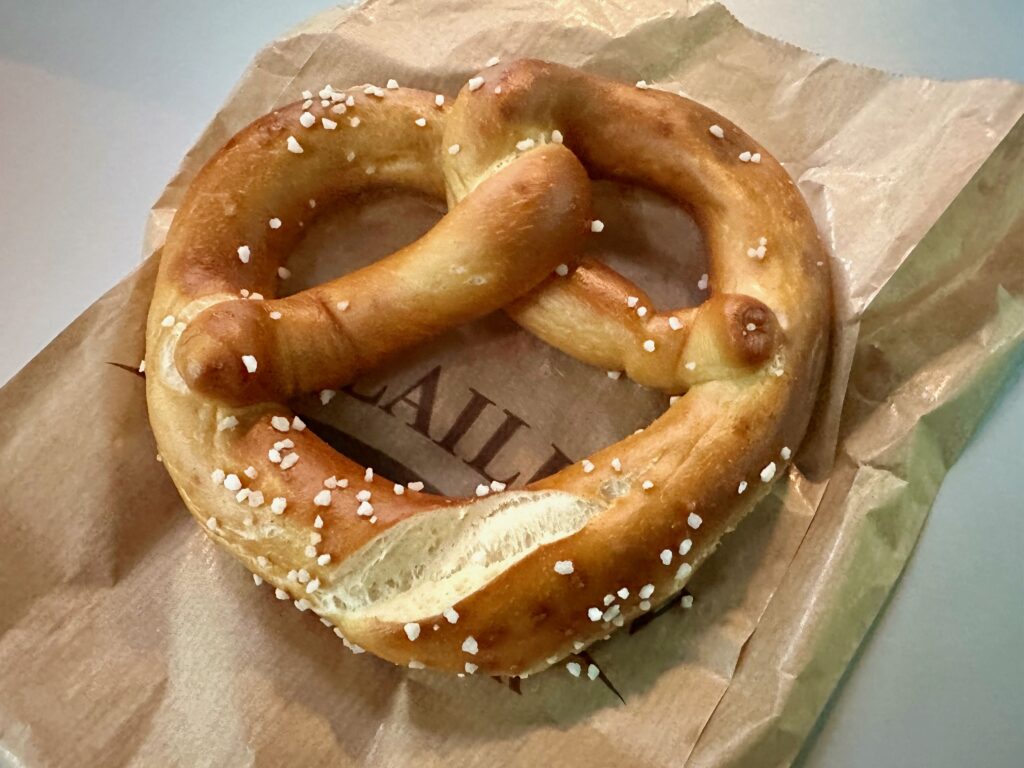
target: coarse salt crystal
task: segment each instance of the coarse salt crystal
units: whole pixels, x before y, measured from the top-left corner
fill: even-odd
[[[283,497],[275,497],[272,501],[270,507],[272,512],[279,515],[284,513],[287,506],[287,500]]]
[[[571,675],[578,678],[581,674],[582,669],[580,664],[576,662],[569,662],[566,664],[566,668]]]
[[[217,426],[217,431],[224,431],[233,428],[238,425],[238,419],[233,415],[229,415],[219,420]]]
[[[605,227],[604,222],[600,220],[595,220],[590,221],[590,228],[591,232],[595,233],[599,233],[603,231]]]
[[[582,462],[582,466],[583,472],[588,474],[594,471],[595,466],[590,460],[584,459]]]
[[[654,340],[648,339],[643,342],[643,349],[648,352],[654,352],[656,347]]]
[[[688,526],[692,529],[696,530],[700,527],[703,521],[701,517],[697,514],[695,512],[691,512],[688,516],[687,521]]]
[[[553,570],[560,575],[568,575],[574,573],[574,567],[571,560],[561,560],[555,562]]]
[[[459,619],[459,613],[452,607],[450,607],[445,609],[442,613],[442,615],[448,623],[452,624],[456,624]]]
[[[469,79],[467,85],[470,92],[475,91],[482,87],[484,83],[484,78],[481,76],[477,76]]]
[[[692,547],[692,540],[688,538],[681,542],[678,550],[680,555],[684,556],[689,553]]]
[[[315,124],[316,120],[315,116],[309,111],[304,111],[300,116],[299,121],[302,126],[306,128],[310,128]]]
[[[420,636],[421,628],[418,623],[408,623],[404,625],[405,633],[410,641],[415,641]]]
[[[659,556],[661,561],[664,565],[668,565],[671,563],[673,555],[672,550],[666,549],[661,552]]]
[[[709,132],[714,136],[718,138],[724,138],[724,130],[719,125],[715,124],[709,127]]]
[[[467,653],[474,655],[478,653],[479,647],[476,639],[472,636],[468,636],[464,641],[462,645],[462,650]]]
[[[776,473],[776,466],[775,462],[771,462],[761,470],[760,475],[761,482],[768,482],[772,480]]]
[[[288,136],[287,139],[286,144],[288,151],[294,154],[302,154],[304,150],[300,143],[292,136]]]

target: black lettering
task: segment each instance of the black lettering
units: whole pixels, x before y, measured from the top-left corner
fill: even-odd
[[[434,407],[441,370],[441,366],[437,366],[389,403],[381,407],[383,411],[394,417],[394,407],[399,404],[407,405],[415,410],[415,417],[409,425],[415,430],[428,437],[430,429],[432,413]],[[410,396],[418,392],[418,396],[414,398]]]
[[[554,451],[551,455],[529,480],[527,485],[554,474],[567,466],[571,465],[574,462],[568,457],[556,446],[552,444]]]
[[[377,391],[371,394],[363,394],[355,390],[355,385],[351,384],[342,388],[341,391],[362,402],[372,405],[377,405],[380,400],[383,396],[386,390],[386,385],[382,385]]]
[[[465,462],[490,480],[496,480],[486,468],[500,451],[520,428],[526,425],[523,420],[508,410],[504,410],[505,418],[503,422],[482,447],[474,458]],[[508,477],[499,480],[506,484],[511,484],[522,474],[518,471]]]
[[[471,397],[446,434],[440,441],[435,441],[437,445],[455,456],[454,447],[469,430],[488,405],[495,404],[477,391],[471,388]]]

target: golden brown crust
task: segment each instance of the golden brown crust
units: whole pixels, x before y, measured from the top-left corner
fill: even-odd
[[[819,381],[828,339],[829,294],[824,254],[807,207],[782,167],[746,134],[709,109],[671,94],[638,89],[544,62],[522,61],[489,69],[462,91],[452,108],[437,106],[432,95],[410,90],[357,89],[309,107],[315,126],[301,125],[299,104],[265,116],[238,134],[196,177],[168,235],[147,329],[147,390],[151,419],[165,463],[188,506],[210,535],[302,609],[313,608],[348,639],[391,661],[455,671],[523,674],[543,667],[669,598],[780,474],[802,438]],[[543,339],[580,359],[683,396],[647,429],[527,488],[471,500],[447,499],[400,488],[336,453],[273,401],[349,381],[404,347],[499,307]],[[590,219],[587,174],[654,188],[688,209],[703,230],[709,253],[711,297],[699,307],[656,311],[642,290],[598,262],[578,258]],[[401,187],[448,198],[451,212],[421,240],[363,270],[284,299],[273,299],[282,260],[318,209],[371,187]]]

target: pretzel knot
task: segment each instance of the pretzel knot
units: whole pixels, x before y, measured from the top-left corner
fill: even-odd
[[[166,466],[186,503],[211,537],[301,610],[312,609],[354,650],[366,649],[396,663],[460,672],[525,675],[572,653],[678,593],[694,570],[779,476],[806,429],[828,342],[829,294],[825,255],[807,207],[783,167],[741,130],[706,107],[670,93],[628,86],[541,61],[489,67],[465,86],[452,106],[436,95],[396,86],[324,91],[258,119],[231,139],[194,178],[167,237],[147,327],[147,395],[152,425]],[[395,484],[333,451],[281,403],[298,394],[342,386],[423,339],[501,308],[532,333],[578,359],[681,397],[648,428],[524,489],[498,491],[480,498],[448,499]],[[696,308],[655,311],[643,291],[604,265],[580,256],[583,243],[602,228],[590,215],[589,176],[642,185],[683,205],[701,226],[709,255],[709,299]],[[449,213],[424,237],[366,268],[284,298],[275,298],[285,257],[317,213],[360,192],[399,188],[448,199]]]

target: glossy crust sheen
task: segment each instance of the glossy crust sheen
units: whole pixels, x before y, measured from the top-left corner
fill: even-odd
[[[621,84],[544,62],[522,61],[486,70],[460,93],[450,111],[430,94],[404,89],[357,89],[312,100],[313,127],[300,125],[301,104],[271,113],[240,132],[199,173],[174,220],[164,251],[147,329],[147,393],[152,424],[165,463],[188,506],[210,535],[302,610],[312,608],[352,644],[400,664],[495,674],[524,674],[544,667],[676,594],[693,571],[781,473],[803,436],[827,352],[830,303],[826,258],[807,207],[787,174],[763,148],[720,115],[679,96]],[[646,429],[528,488],[483,499],[448,499],[402,489],[338,454],[295,421],[281,401],[298,393],[338,387],[414,343],[502,306],[534,334],[580,359],[683,397]],[[584,238],[591,235],[588,174],[654,188],[687,208],[703,230],[709,253],[710,298],[698,308],[638,314],[634,305],[651,307],[643,291],[600,264],[578,259]],[[284,299],[273,299],[283,258],[317,211],[374,187],[410,189],[449,200],[450,213],[421,240],[361,271]],[[500,542],[473,542],[475,520],[502,523]],[[517,525],[537,527],[540,542],[512,542]],[[416,582],[423,571],[438,574],[437,584]],[[291,135],[303,152],[288,150]]]

